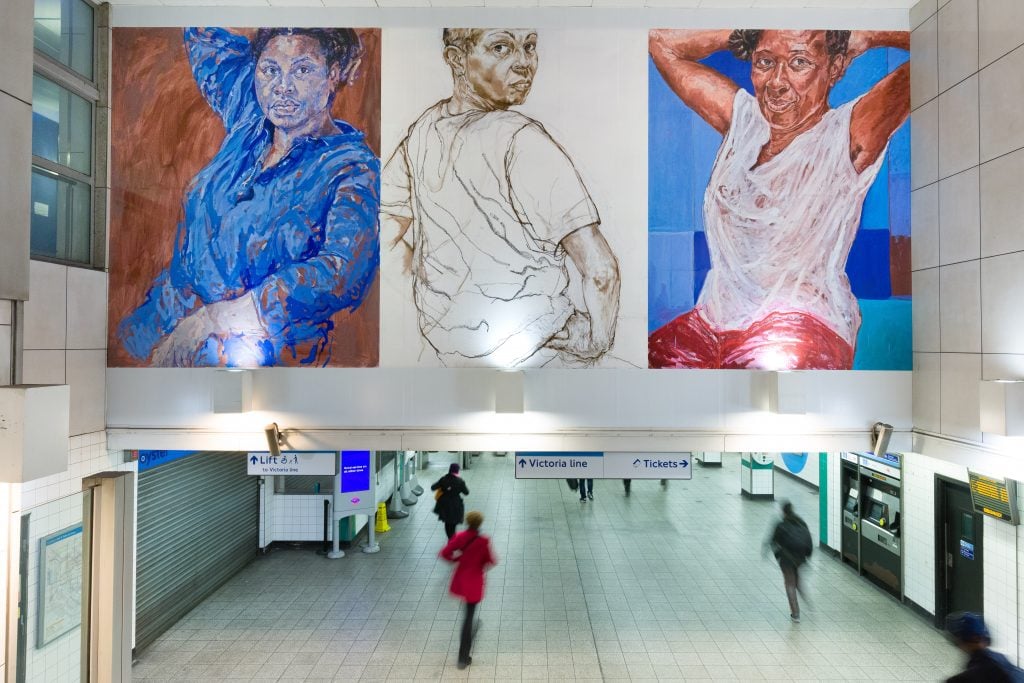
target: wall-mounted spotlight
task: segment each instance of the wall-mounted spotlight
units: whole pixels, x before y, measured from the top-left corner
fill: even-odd
[[[277,457],[281,456],[281,446],[284,445],[284,438],[276,422],[270,424],[265,427],[265,433],[268,445],[268,449],[271,455]]]
[[[805,373],[785,371],[759,371],[751,373],[751,396],[754,409],[779,414],[805,414],[807,410],[806,388],[807,380]]]
[[[1004,436],[1024,436],[1024,380],[984,380],[980,382],[979,403],[981,432]]]
[[[496,413],[524,413],[524,376],[522,371],[498,371],[494,377],[495,403],[494,409]]]
[[[871,431],[872,437],[872,449],[875,457],[880,458],[886,454],[893,429],[891,425],[881,422],[877,422],[872,425]]]

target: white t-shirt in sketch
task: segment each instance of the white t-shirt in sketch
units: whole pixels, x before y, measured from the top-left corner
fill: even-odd
[[[413,292],[420,331],[446,366],[512,366],[526,364],[565,323],[575,309],[567,293],[569,281],[565,253],[559,242],[576,230],[600,222],[598,212],[569,157],[538,122],[515,111],[475,111],[449,115],[447,99],[431,107],[412,125],[384,171],[381,212],[413,220],[407,239],[413,246]]]

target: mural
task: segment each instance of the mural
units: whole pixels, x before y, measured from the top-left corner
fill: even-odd
[[[655,30],[650,32],[649,147],[649,367],[659,368],[856,369],[910,369],[909,158],[909,34],[900,32],[737,30]]]
[[[541,56],[544,38],[534,29],[449,29],[432,38],[434,61],[450,80],[441,98],[419,114],[397,144],[384,169],[381,225],[384,250],[401,263],[399,291],[412,303],[420,342],[413,363],[449,366],[525,367],[530,366],[588,367],[610,360],[617,332],[622,278],[618,256],[606,237],[601,214],[577,164],[573,146],[560,144],[540,120],[520,111],[545,67]]]
[[[379,30],[262,28],[258,29],[189,28],[181,29],[115,29],[113,51],[111,259],[109,365],[114,366],[372,366],[378,363],[378,272],[379,146]]]

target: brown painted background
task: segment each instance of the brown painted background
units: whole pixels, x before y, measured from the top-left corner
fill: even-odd
[[[155,276],[170,263],[178,223],[182,220],[185,185],[214,157],[225,134],[220,119],[206,103],[192,77],[180,28],[118,28],[113,31],[112,58],[110,256],[108,324],[108,367],[141,367],[147,363],[137,361],[124,350],[116,334],[122,319],[140,305]],[[365,50],[354,84],[340,88],[331,113],[363,131],[372,150],[380,156],[380,29],[356,29]],[[335,314],[334,344],[329,365],[339,367],[377,366],[379,357],[379,273],[359,309]],[[234,29],[251,37],[255,29]],[[281,365],[299,365],[282,357]]]

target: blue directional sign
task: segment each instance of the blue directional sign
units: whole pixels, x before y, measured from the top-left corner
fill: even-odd
[[[148,450],[138,450],[138,471],[143,472],[188,456],[195,455],[198,451]]]
[[[336,452],[284,452],[279,455],[273,455],[268,452],[250,452],[246,456],[248,474],[265,476],[278,475],[332,475],[336,473],[335,466]]]
[[[692,479],[692,458],[690,452],[607,452],[604,459],[604,478],[641,479]]]
[[[604,454],[600,452],[515,452],[515,478],[534,479],[587,478],[599,478],[604,477],[602,463]]]

